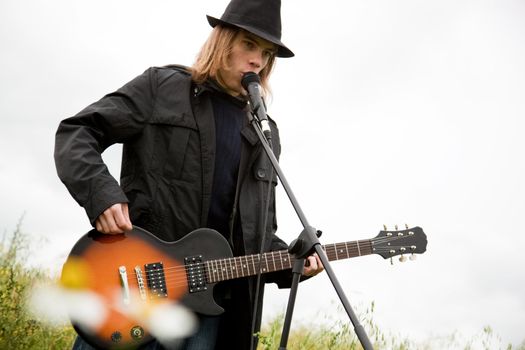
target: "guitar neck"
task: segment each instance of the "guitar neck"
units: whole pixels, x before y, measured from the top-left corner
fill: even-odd
[[[296,259],[288,253],[286,249],[264,253],[261,257],[257,254],[235,257],[224,259],[210,260],[204,263],[206,270],[208,283],[216,283],[222,281],[251,276],[256,275],[259,270],[263,273],[267,273],[284,270],[291,269]],[[372,240],[362,240],[324,245],[323,250],[325,251],[329,261],[339,260],[372,254]]]

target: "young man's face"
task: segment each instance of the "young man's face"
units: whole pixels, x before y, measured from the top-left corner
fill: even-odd
[[[244,31],[240,31],[234,40],[231,53],[228,59],[228,67],[220,69],[219,73],[230,94],[236,96],[236,95],[245,94],[245,92],[241,85],[241,80],[245,72],[254,72],[258,74],[265,68],[272,56],[275,55],[276,49],[275,45],[250,33]]]

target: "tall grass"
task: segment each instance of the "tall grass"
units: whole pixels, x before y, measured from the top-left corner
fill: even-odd
[[[326,319],[321,322],[314,324],[300,324],[298,328],[291,332],[287,345],[287,349],[292,350],[312,350],[316,349],[337,350],[362,350],[363,348],[358,338],[354,332],[353,327],[350,322],[332,321]],[[369,307],[359,317],[361,323],[365,329],[368,336],[373,345],[374,349],[404,350],[411,349],[415,349],[409,340],[403,338],[385,334],[379,328],[373,321],[373,315],[375,304],[371,303]],[[281,333],[284,317],[281,315],[273,319],[270,323],[265,326],[259,334],[259,350],[268,350],[279,349]]]
[[[52,283],[51,279],[48,274],[38,269],[25,267],[24,262],[28,255],[28,247],[27,236],[21,232],[20,221],[14,232],[10,235],[4,234],[0,246],[0,349],[32,350],[53,349],[70,349],[76,335],[73,329],[68,325],[58,326],[49,324],[43,320],[39,320],[28,311],[27,297],[32,287],[37,283]]]
[[[402,336],[384,332],[373,322],[374,302],[359,317],[375,350],[514,350],[525,350],[525,341],[515,348],[512,344],[503,345],[499,336],[488,326],[484,327],[479,333],[467,338],[457,332],[449,335],[430,338],[423,341],[414,341]],[[295,325],[286,345],[288,350],[364,350],[359,340],[354,332],[353,327],[349,322],[335,321],[331,323],[325,321],[317,323]],[[258,350],[270,350],[279,349],[284,316],[279,315],[265,325],[258,335],[259,339]]]

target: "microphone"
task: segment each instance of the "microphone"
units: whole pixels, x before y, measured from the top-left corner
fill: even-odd
[[[253,113],[258,119],[260,123],[263,132],[267,139],[271,139],[271,131],[266,112],[266,107],[262,98],[261,91],[260,81],[260,77],[256,73],[252,72],[244,73],[241,83],[243,87],[248,93],[248,99]]]

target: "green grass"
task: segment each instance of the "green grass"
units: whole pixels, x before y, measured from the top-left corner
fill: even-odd
[[[51,282],[53,280],[45,273],[37,269],[25,267],[24,262],[28,255],[26,236],[22,234],[19,224],[13,234],[4,236],[0,246],[0,349],[14,349],[18,350],[29,349],[70,349],[76,335],[73,329],[68,325],[60,326],[52,325],[33,316],[28,310],[27,296],[34,284]]]
[[[325,321],[314,324],[302,324],[298,326],[292,325],[295,329],[291,333],[287,345],[287,349],[292,350],[312,350],[316,349],[337,350],[359,350],[363,349],[359,340],[354,332],[354,328],[350,322],[332,321],[325,316]],[[384,334],[373,322],[374,303],[373,303],[359,316],[360,321],[375,349],[403,350],[415,348],[408,339]],[[277,317],[268,324],[264,326],[259,336],[260,341],[259,350],[279,349],[283,319],[283,315]]]
[[[28,294],[36,284],[56,283],[55,279],[48,273],[39,269],[26,267],[25,260],[29,254],[26,234],[22,234],[20,223],[12,234],[5,234],[0,242],[0,349],[28,350],[55,349],[70,349],[77,334],[69,324],[53,325],[35,316],[28,311]],[[501,349],[512,350],[525,350],[525,342],[516,347],[509,345],[502,345],[498,335],[488,326],[475,335],[468,338],[456,333],[447,336],[428,339],[423,342],[416,342],[402,336],[383,332],[373,321],[375,304],[371,303],[365,310],[359,313],[359,318],[375,348],[379,350],[405,350],[409,349],[426,350],[440,349],[485,350]],[[362,348],[349,322],[334,321],[325,315],[322,322],[298,325],[294,321],[287,345],[287,350],[358,350]],[[284,316],[280,315],[266,323],[258,335],[260,340],[258,350],[273,350],[279,348]]]
[[[458,333],[417,342],[402,336],[383,332],[373,322],[373,304],[360,316],[361,322],[374,348],[378,350],[445,350],[449,349],[468,350],[525,350],[525,341],[520,345],[515,347],[510,344],[502,345],[501,340],[490,327],[486,327],[477,334],[467,338]],[[348,322],[335,321],[331,324],[326,322],[312,324],[292,325],[293,330],[290,335],[287,345],[287,350],[363,350],[361,344],[353,330],[353,326]],[[279,348],[283,321],[283,317],[281,314],[265,325],[259,334],[259,343],[258,350],[273,350]]]

